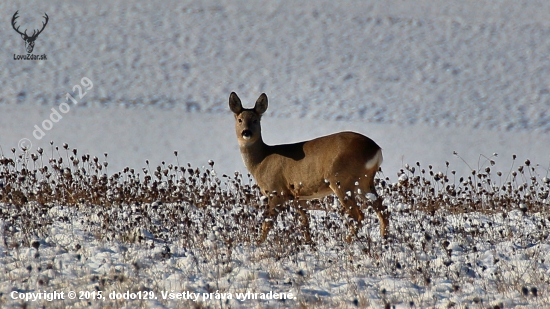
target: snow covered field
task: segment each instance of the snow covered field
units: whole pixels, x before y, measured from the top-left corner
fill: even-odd
[[[176,162],[172,151],[178,150],[180,163],[200,167],[213,160],[218,174],[245,173],[233,130],[233,118],[226,105],[230,91],[236,91],[248,107],[265,91],[271,102],[263,122],[264,141],[271,144],[293,142],[343,130],[354,130],[375,139],[384,150],[383,174],[395,182],[400,168],[418,161],[446,173],[445,161],[460,176],[468,176],[471,168],[452,153],[456,151],[472,168],[482,170],[489,164],[479,157],[499,153],[493,171],[510,172],[513,153],[521,161],[530,158],[542,178],[548,173],[550,158],[550,63],[547,56],[550,45],[550,3],[543,1],[270,1],[164,1],[160,4],[144,1],[65,2],[57,1],[8,1],[0,3],[4,23],[0,36],[0,144],[3,156],[11,157],[10,147],[31,146],[32,153],[42,146],[50,156],[50,140],[101,158],[108,152],[109,176],[127,167],[141,171],[146,159],[154,166]],[[93,208],[72,209],[57,204],[43,215],[53,220],[34,235],[40,248],[14,247],[9,242],[0,244],[0,307],[18,307],[21,302],[11,299],[10,292],[37,292],[58,290],[154,291],[159,300],[147,302],[119,301],[114,306],[189,307],[189,302],[161,301],[161,291],[223,292],[290,292],[297,298],[281,302],[204,300],[202,307],[383,307],[388,304],[403,308],[461,306],[485,308],[498,305],[536,308],[548,306],[550,248],[547,238],[537,238],[548,221],[548,212],[511,211],[504,219],[501,213],[438,214],[423,226],[421,211],[392,217],[393,230],[404,233],[385,246],[373,235],[374,245],[362,243],[347,244],[321,224],[315,226],[319,241],[316,251],[298,246],[296,250],[274,246],[236,245],[229,250],[218,248],[216,224],[235,224],[225,220],[205,225],[203,234],[165,240],[144,230],[146,241],[106,240],[94,226]],[[50,22],[36,40],[33,54],[48,54],[45,61],[14,60],[14,55],[25,54],[25,43],[9,24],[15,11],[19,10],[21,30],[40,28],[46,11]],[[75,302],[28,302],[30,306],[64,307]],[[373,234],[378,224],[374,222],[363,229],[366,235]],[[440,239],[423,240],[424,232],[434,236],[441,229]],[[0,208],[5,212],[13,206],[5,202]],[[465,236],[473,229],[481,229],[480,234]],[[91,300],[93,306],[100,307],[104,303]],[[78,103],[66,98],[68,92]],[[36,135],[36,126],[45,133]]]

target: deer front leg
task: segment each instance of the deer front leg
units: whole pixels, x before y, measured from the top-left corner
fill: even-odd
[[[262,225],[261,235],[258,241],[258,245],[259,244],[263,243],[266,239],[270,231],[273,227],[275,223],[280,212],[281,212],[284,201],[284,199],[281,195],[277,195],[273,194],[273,195],[269,197],[268,205],[268,209],[264,213],[264,221]]]

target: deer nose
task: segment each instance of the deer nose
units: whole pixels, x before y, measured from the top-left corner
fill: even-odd
[[[248,139],[252,137],[252,131],[248,130],[243,130],[241,134],[243,135],[241,136],[245,139]]]

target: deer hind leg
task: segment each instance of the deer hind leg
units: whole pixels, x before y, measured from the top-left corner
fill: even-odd
[[[362,194],[369,193],[373,194],[377,198],[373,201],[372,206],[376,213],[379,219],[380,225],[380,234],[382,238],[386,238],[388,236],[389,220],[390,214],[386,206],[382,205],[382,199],[378,195],[372,182],[372,181],[360,184],[360,188],[363,190]]]
[[[337,196],[341,204],[342,208],[342,214],[346,213],[352,218],[354,222],[347,223],[351,232],[346,239],[347,242],[351,242],[357,235],[358,231],[362,228],[362,221],[364,218],[364,214],[358,206],[355,200],[355,193],[352,189],[346,190],[342,188],[354,188],[349,186],[345,187],[337,184],[331,184],[331,188]]]
[[[370,191],[370,193],[374,194],[376,196],[376,200],[373,204],[373,208],[376,212],[379,218],[380,224],[380,234],[382,238],[387,238],[388,234],[389,222],[390,213],[387,208],[387,206],[382,205],[382,199],[378,196],[374,187],[375,186],[371,186]]]
[[[303,200],[297,200],[299,201],[295,201],[295,206],[297,211],[300,215],[301,219],[301,223],[303,228],[303,232],[307,243],[310,244],[312,243],[311,236],[309,221],[309,216],[306,210],[307,201]]]

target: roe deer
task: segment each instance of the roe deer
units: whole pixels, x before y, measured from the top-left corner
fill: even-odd
[[[247,168],[268,200],[268,208],[264,213],[265,220],[262,225],[262,230],[259,242],[264,242],[279,213],[283,209],[285,201],[292,200],[300,204],[297,209],[301,216],[306,240],[310,243],[309,219],[305,211],[305,200],[318,199],[333,193],[337,196],[342,206],[341,213],[347,213],[355,222],[350,225],[350,234],[346,241],[350,241],[361,227],[364,216],[357,204],[356,197],[372,192],[376,197],[373,207],[379,216],[381,237],[386,237],[389,221],[389,213],[376,193],[374,186],[374,176],[382,162],[382,150],[371,138],[352,132],[342,132],[298,143],[269,146],[262,141],[260,121],[262,115],[268,108],[268,99],[265,93],[260,95],[253,109],[243,108],[240,100],[236,93],[232,92],[229,98],[229,106],[235,117],[235,127],[242,158]]]

